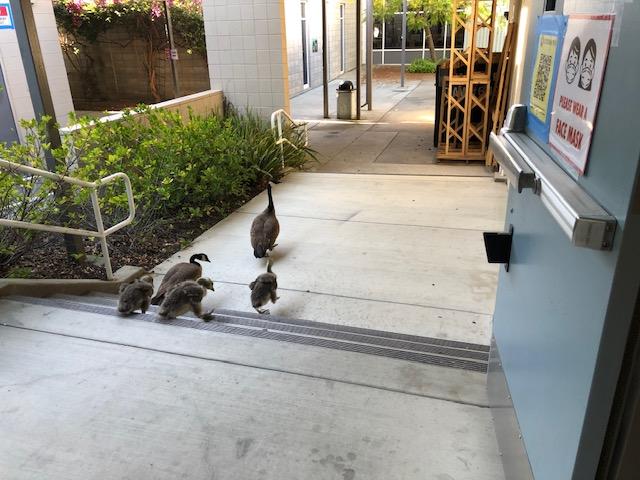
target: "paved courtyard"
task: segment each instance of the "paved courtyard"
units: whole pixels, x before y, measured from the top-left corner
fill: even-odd
[[[315,344],[276,340],[274,327],[256,329],[265,335],[239,335],[222,321],[209,330],[115,315],[115,299],[78,297],[75,311],[68,303],[41,304],[10,297],[1,300],[0,363],[0,477],[10,479],[83,480],[87,478],[113,479],[372,480],[505,480],[487,396],[485,371],[455,368],[394,355],[385,356]],[[310,138],[321,159],[314,172],[291,174],[273,188],[276,211],[281,225],[278,246],[272,253],[281,298],[271,310],[273,315],[431,337],[437,355],[447,355],[439,338],[488,346],[499,267],[486,263],[481,231],[503,229],[506,189],[481,166],[435,164],[430,146],[432,89],[426,82],[414,82],[404,92],[381,86],[376,108],[360,123],[314,122]],[[206,307],[251,312],[248,284],[265,270],[265,259],[254,259],[249,239],[250,222],[268,203],[264,192],[154,269],[157,277],[195,252],[207,252],[213,263],[204,263],[204,275],[214,278],[216,291],[205,298]],[[353,339],[359,348],[370,339]],[[111,304],[111,316],[103,311]]]
[[[432,75],[423,80],[411,80],[405,90],[389,79],[375,82],[374,111],[363,110],[362,122],[321,121],[317,119],[322,100],[322,89],[315,89],[291,99],[295,117],[310,118],[310,146],[318,152],[318,162],[310,172],[292,174],[274,188],[275,206],[282,229],[272,258],[279,280],[281,300],[270,310],[277,315],[479,343],[489,345],[498,266],[486,264],[482,231],[503,229],[506,189],[482,164],[436,163],[433,145],[434,91]],[[267,204],[263,193],[197,239],[192,245],[154,269],[160,277],[176,262],[183,261],[196,252],[205,252],[215,260],[203,268],[216,281],[216,292],[208,301],[210,307],[251,311],[248,285],[265,267],[265,261],[253,258],[249,243],[250,222]]]
[[[322,119],[322,87],[316,88],[295,97],[290,101],[293,118],[309,121],[311,146],[318,151],[319,163],[312,170],[320,172],[416,175],[473,176],[490,177],[494,174],[482,164],[451,161],[436,162],[436,149],[433,145],[435,114],[435,77],[431,75],[413,76],[405,82],[405,87],[401,88],[398,80],[386,73],[385,77],[373,81],[373,110],[362,107],[362,121],[348,121],[338,120],[335,113],[337,81],[331,82],[329,89],[330,119]],[[366,98],[363,85],[362,102]],[[353,80],[352,74],[345,77]]]
[[[465,177],[327,174],[323,173],[298,173],[274,187],[274,199],[281,230],[277,248],[273,251],[274,271],[278,274],[281,300],[270,311],[278,315],[489,344],[498,267],[486,263],[482,231],[502,229],[506,194],[505,186],[485,177]],[[216,291],[209,301],[211,307],[251,311],[248,284],[265,269],[265,260],[254,259],[249,242],[249,231],[252,220],[266,205],[266,194],[262,194],[204,234],[189,247],[157,267],[154,271],[161,276],[174,263],[186,260],[194,252],[206,252],[214,261],[204,265],[204,272],[216,281]]]

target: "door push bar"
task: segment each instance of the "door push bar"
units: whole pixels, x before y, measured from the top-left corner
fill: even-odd
[[[531,189],[535,195],[539,195],[544,205],[571,240],[575,246],[600,250],[611,250],[617,225],[616,219],[604,209],[543,150],[525,133],[526,117],[526,105],[513,105],[509,111],[503,128],[498,136],[491,132],[489,146],[512,186],[519,194],[525,189]]]

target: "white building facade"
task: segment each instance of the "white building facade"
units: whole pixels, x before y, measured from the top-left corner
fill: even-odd
[[[308,89],[322,85],[323,80],[322,63],[323,48],[322,39],[322,0],[285,0],[286,31],[287,45],[289,92],[292,97]],[[327,22],[328,79],[332,80],[356,67],[356,0],[326,0]]]

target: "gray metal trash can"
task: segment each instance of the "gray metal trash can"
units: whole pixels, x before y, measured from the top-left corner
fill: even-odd
[[[355,90],[352,82],[347,80],[340,83],[336,91],[337,93],[337,119],[354,119],[356,115],[356,90]]]

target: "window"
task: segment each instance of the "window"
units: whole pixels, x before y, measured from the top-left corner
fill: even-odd
[[[386,22],[385,27],[385,49],[398,49],[402,48],[402,13],[396,13],[392,19]],[[411,31],[407,28],[407,35],[406,48],[411,49],[422,48],[422,30],[418,31]]]
[[[382,49],[382,43],[383,27],[381,22],[376,20],[374,22],[373,50]]]

